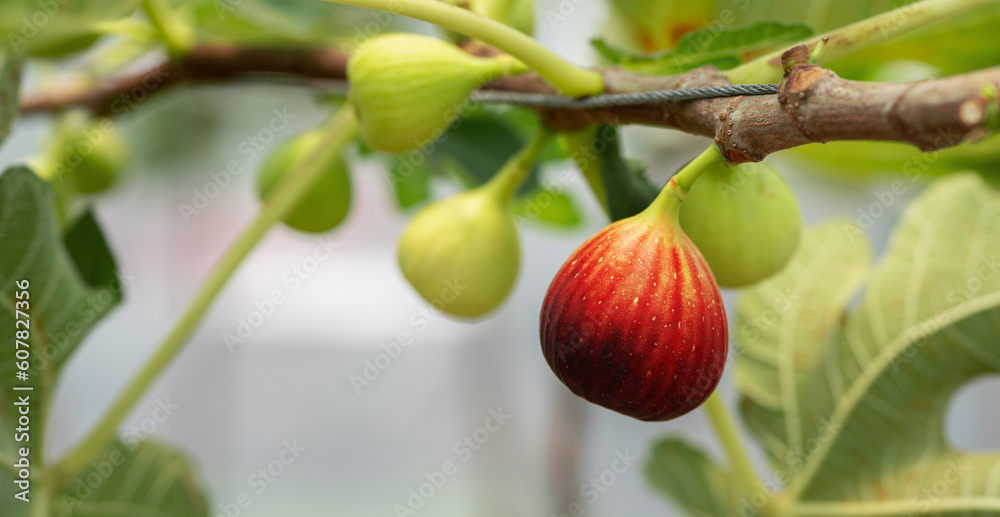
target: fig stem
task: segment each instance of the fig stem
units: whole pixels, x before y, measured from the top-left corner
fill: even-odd
[[[704,151],[685,166],[671,178],[659,194],[645,211],[676,218],[679,214],[680,204],[694,183],[706,170],[719,163],[727,161],[725,157],[717,145],[713,143]]]
[[[265,200],[261,211],[230,247],[208,275],[185,312],[156,350],[154,354],[120,394],[93,430],[55,465],[52,471],[57,480],[72,479],[114,438],[121,423],[163,371],[169,366],[199,325],[217,296],[241,263],[274,224],[284,218],[324,171],[320,165],[329,156],[340,153],[357,136],[357,126],[353,110],[343,107],[323,128],[321,143],[283,177]]]
[[[829,39],[824,51],[824,61],[829,62],[857,51],[886,41],[938,21],[991,4],[996,0],[923,0],[906,5],[811,38],[802,43],[812,50],[825,38]],[[724,72],[732,84],[745,84],[768,83],[779,81],[782,77],[783,71],[780,59],[785,47],[775,52],[764,55]]]
[[[539,131],[528,145],[510,158],[485,186],[495,191],[505,203],[510,201],[518,187],[532,169],[534,164],[553,138],[555,133],[542,125]]]
[[[476,38],[519,59],[544,78],[562,93],[574,97],[601,94],[604,89],[603,78],[599,73],[578,67],[561,58],[531,37],[502,23],[479,15],[457,6],[434,0],[323,0],[329,2],[380,10],[421,20]]]
[[[709,397],[703,405],[708,415],[710,422],[730,461],[733,472],[748,497],[760,488],[760,480],[737,428],[734,419],[720,394],[718,387]],[[760,509],[767,515],[767,506]]]

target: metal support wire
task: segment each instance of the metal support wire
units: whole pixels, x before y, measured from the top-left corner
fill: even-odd
[[[750,84],[748,85],[733,85],[713,86],[668,90],[656,90],[630,93],[606,94],[577,99],[560,95],[492,90],[479,90],[474,92],[469,100],[475,103],[487,103],[559,108],[581,109],[635,105],[667,101],[680,101],[724,97],[769,95],[777,93],[779,84]],[[347,96],[349,92],[349,84],[345,81],[329,81],[325,91],[328,95]]]
[[[486,103],[498,103],[557,108],[587,109],[592,108],[635,105],[666,101],[679,101],[722,97],[768,95],[777,93],[779,84],[752,84],[750,85],[734,85],[714,86],[667,90],[661,90],[615,94],[606,94],[578,99],[557,95],[489,90],[475,91],[470,98],[471,102]]]

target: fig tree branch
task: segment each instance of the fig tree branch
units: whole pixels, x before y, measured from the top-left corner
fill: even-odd
[[[872,140],[910,143],[927,152],[985,136],[987,115],[997,102],[984,92],[1000,90],[1000,66],[961,75],[912,83],[882,83],[845,80],[818,65],[796,64],[785,75],[778,95],[733,97],[586,109],[538,109],[543,120],[555,130],[576,130],[592,123],[638,124],[670,128],[713,138],[725,150],[727,158],[734,162],[757,161],[774,152],[810,143],[843,140]],[[165,62],[142,73],[120,78],[95,87],[64,87],[58,91],[27,97],[22,102],[23,113],[58,110],[80,105],[102,116],[122,113],[176,84],[185,85],[223,83],[276,74],[314,81],[345,78],[347,55],[334,50],[257,48],[204,45],[196,47],[181,61]],[[731,84],[724,73],[707,66],[677,76],[647,76],[614,68],[601,70],[608,93],[617,93]],[[552,87],[535,74],[527,74],[490,83],[487,88],[518,92],[555,93]],[[482,54],[492,49],[470,48],[470,52]]]

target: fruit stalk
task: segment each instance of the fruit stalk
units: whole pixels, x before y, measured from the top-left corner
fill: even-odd
[[[548,145],[555,134],[542,125],[539,132],[527,146],[509,159],[493,178],[489,180],[487,187],[493,189],[506,201],[511,200],[516,190],[530,171],[540,155]]]
[[[712,166],[725,161],[726,159],[717,145],[713,143],[708,148],[686,165],[677,173],[673,176],[647,210],[657,210],[665,217],[673,219],[678,218],[680,204],[696,180],[707,170]]]
[[[501,23],[479,15],[456,6],[433,0],[323,0],[330,2],[380,10],[421,20],[476,38],[521,60],[564,94],[576,97],[600,94],[604,89],[603,78],[599,73],[577,67],[564,60],[529,36]]]
[[[759,485],[759,479],[735,423],[718,389],[709,396],[704,405],[710,422],[729,459],[733,473],[741,485],[747,497],[757,490]],[[767,514],[766,507],[761,510]]]
[[[328,123],[323,130],[323,141],[293,170],[275,186],[257,217],[236,240],[210,273],[180,319],[139,373],[130,382],[90,434],[55,465],[54,472],[61,480],[69,479],[80,472],[95,455],[106,446],[115,435],[120,424],[147,390],[178,354],[204,317],[209,307],[244,259],[275,223],[286,216],[322,172],[322,168],[317,166],[330,154],[338,153],[356,137],[357,129],[353,111],[349,109],[341,109]]]

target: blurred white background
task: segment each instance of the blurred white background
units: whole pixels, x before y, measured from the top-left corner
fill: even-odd
[[[497,313],[478,324],[426,318],[422,301],[406,283],[395,264],[395,242],[408,216],[395,208],[378,159],[354,157],[354,205],[348,222],[332,233],[318,238],[277,227],[241,267],[181,356],[129,418],[129,424],[188,451],[209,486],[214,515],[227,515],[221,508],[246,492],[253,503],[239,515],[391,516],[443,461],[454,461],[458,469],[416,513],[437,516],[545,516],[566,514],[572,501],[582,504],[582,516],[680,515],[643,480],[643,462],[652,439],[665,434],[682,434],[724,460],[701,411],[667,423],[642,423],[575,399],[551,374],[541,354],[537,334],[538,309],[548,283],[567,255],[606,222],[581,181],[568,186],[586,216],[586,223],[572,233],[529,223],[523,233],[523,266],[515,293]],[[119,264],[130,278],[123,304],[90,336],[69,365],[58,393],[51,438],[54,454],[60,454],[87,431],[168,331],[210,268],[258,208],[252,182],[261,154],[250,160],[239,152],[240,143],[267,125],[274,108],[285,108],[296,117],[278,141],[321,122],[326,114],[306,92],[291,87],[257,86],[232,89],[189,88],[150,102],[121,122],[136,145],[155,145],[137,136],[142,123],[156,123],[155,110],[183,111],[192,123],[178,137],[209,140],[196,151],[168,151],[161,161],[144,163],[111,192],[97,199],[97,212]],[[587,39],[600,31],[607,17],[605,3],[595,0],[539,1],[538,38],[558,53],[578,63],[594,63]],[[845,183],[797,169],[779,158],[774,160],[799,196],[807,224],[840,214],[852,218],[889,182]],[[1000,379],[994,378],[971,384],[952,405],[947,434],[954,444],[971,449],[998,449]],[[704,147],[706,140],[661,130],[628,128],[625,138],[627,154],[648,160],[653,178],[660,182]],[[35,152],[48,136],[49,120],[36,117],[21,121],[0,151],[0,161],[5,164]],[[178,209],[233,158],[243,170],[203,211],[186,222]],[[414,339],[359,395],[351,381],[402,331]],[[285,299],[243,343],[230,349],[223,340],[276,289]],[[456,453],[455,445],[484,425],[492,409],[511,417],[472,454]],[[259,492],[257,471],[278,459],[287,442],[306,448]],[[871,229],[875,249],[880,249],[903,204],[897,202]],[[620,454],[641,458],[622,473],[600,478]],[[163,423],[150,419],[159,401],[177,406]],[[566,21],[553,24],[544,13],[567,7],[575,7]],[[337,246],[327,260],[315,260],[314,252],[321,242]],[[597,498],[582,485],[595,479],[602,485]],[[721,386],[730,402],[734,396],[728,375]],[[732,320],[735,292],[724,293]],[[301,268],[299,287],[286,279]]]

